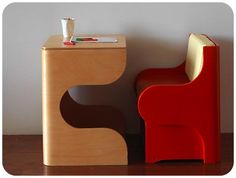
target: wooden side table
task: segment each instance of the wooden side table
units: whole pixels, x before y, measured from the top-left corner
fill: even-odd
[[[118,39],[118,43],[80,43],[73,46],[65,46],[63,43],[63,36],[56,35],[49,38],[42,48],[42,77],[43,121],[43,156],[45,165],[125,165],[128,163],[127,158],[127,145],[122,135],[124,134],[124,120],[121,113],[113,108],[108,106],[86,106],[75,102],[68,93],[68,89],[74,86],[85,85],[105,85],[116,81],[122,74],[126,65],[126,42],[124,36],[112,35]]]

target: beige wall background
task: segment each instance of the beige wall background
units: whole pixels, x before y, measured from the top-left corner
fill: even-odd
[[[221,71],[221,128],[222,132],[233,132],[233,13],[231,9],[228,5],[221,3],[62,3],[13,3],[6,7],[3,13],[3,134],[42,134],[41,113],[41,47],[50,35],[62,33],[61,29],[60,18],[69,16],[76,18],[76,34],[125,34],[127,37],[128,56],[127,61],[127,67],[124,74],[117,82],[107,86],[83,87],[78,88],[76,87],[70,89],[70,93],[76,101],[80,97],[80,102],[86,104],[109,104],[121,110],[125,114],[128,133],[139,133],[139,119],[136,108],[136,98],[133,87],[135,76],[144,69],[151,67],[172,67],[181,63],[185,58],[187,47],[187,40],[190,32],[207,34],[220,45]]]

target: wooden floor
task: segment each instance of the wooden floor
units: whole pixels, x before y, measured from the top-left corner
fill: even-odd
[[[233,165],[233,134],[222,134],[221,154],[222,160],[219,164],[204,165],[201,161],[165,161],[154,164],[144,164],[144,153],[140,137],[136,135],[127,135],[127,141],[129,149],[129,166],[60,166],[52,167],[44,166],[42,162],[42,136],[38,135],[20,136],[3,136],[3,166],[7,172],[13,175],[223,175],[230,171]]]

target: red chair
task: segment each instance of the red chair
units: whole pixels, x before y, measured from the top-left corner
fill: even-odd
[[[145,123],[145,146],[146,162],[151,163],[162,160],[198,159],[202,160],[206,163],[217,163],[220,159],[220,113],[219,58],[219,47],[205,35],[190,34],[189,39],[188,48],[186,60],[183,64],[175,68],[161,69],[148,69],[143,71],[137,76],[136,83],[136,87],[138,95],[138,110]]]

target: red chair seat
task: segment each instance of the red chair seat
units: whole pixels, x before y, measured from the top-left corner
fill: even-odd
[[[159,85],[164,84],[172,84],[170,85],[177,84],[182,84],[190,82],[189,78],[183,70],[174,70],[169,68],[165,69],[161,69],[155,68],[157,69],[148,69],[141,72],[138,76],[136,80],[136,90],[138,95],[146,88],[152,85],[159,84]]]

